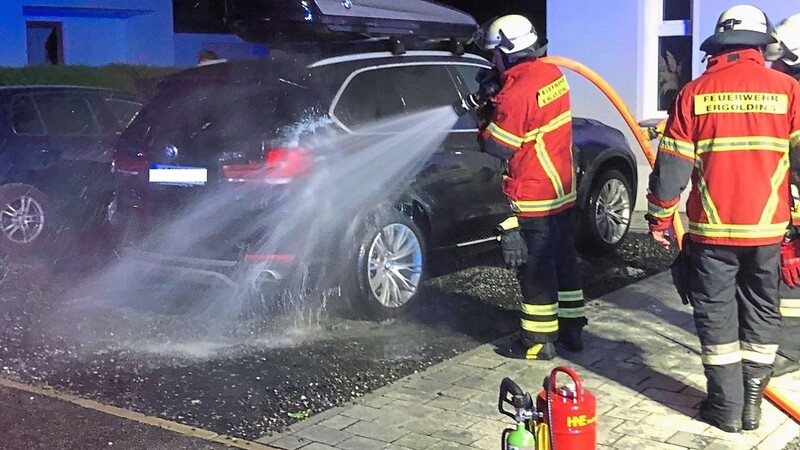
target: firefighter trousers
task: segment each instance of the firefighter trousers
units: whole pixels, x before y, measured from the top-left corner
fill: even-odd
[[[779,348],[777,353],[786,358],[795,362],[800,360],[800,288],[790,288],[784,283],[780,283],[780,310],[783,322],[781,330],[778,339]]]
[[[519,217],[520,231],[528,246],[528,261],[517,271],[522,294],[521,313],[522,342],[530,347],[537,343],[553,342],[558,338],[559,328],[581,329],[586,323],[585,305],[577,263],[577,257],[575,247],[575,237],[577,230],[577,220],[573,207],[553,215],[533,218]]]
[[[701,355],[707,382],[707,401],[712,409],[724,419],[741,418],[744,400],[744,380],[751,378],[765,378],[770,375],[776,352],[781,323],[778,292],[779,278],[779,245],[743,247],[712,245],[691,242],[690,256],[692,263],[689,282],[690,294],[694,304],[693,315],[701,346]]]

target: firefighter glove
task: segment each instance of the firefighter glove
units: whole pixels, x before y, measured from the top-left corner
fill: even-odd
[[[503,231],[500,238],[504,262],[512,268],[517,268],[523,265],[527,262],[528,254],[527,244],[521,234],[518,227],[510,230]]]
[[[792,239],[782,243],[781,248],[781,273],[784,283],[791,288],[800,286],[800,239]]]

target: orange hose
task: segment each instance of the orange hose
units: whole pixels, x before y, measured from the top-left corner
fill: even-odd
[[[601,90],[612,103],[623,118],[631,130],[645,155],[651,167],[655,164],[656,155],[651,147],[648,139],[646,139],[634,117],[617,92],[601,77],[595,72],[579,62],[560,56],[549,56],[541,58],[544,61],[571,70],[581,75],[592,83]],[[684,228],[679,216],[676,214],[673,221],[673,227],[675,234],[678,247],[681,248],[684,232]]]
[[[579,62],[560,56],[548,56],[541,59],[544,61],[574,71],[591,82],[603,92],[616,108],[630,128],[652,168],[655,163],[656,155],[630,111],[616,91],[602,78],[595,72]],[[785,412],[796,421],[800,423],[800,408],[770,385],[765,388],[764,395],[777,407]],[[673,226],[678,247],[681,248],[683,240],[684,230],[680,216],[676,214],[673,220]]]

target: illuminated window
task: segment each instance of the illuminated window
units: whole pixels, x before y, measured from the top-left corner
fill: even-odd
[[[645,2],[645,28],[647,34],[643,38],[643,60],[645,65],[641,84],[643,103],[641,114],[646,118],[664,117],[682,87],[695,76],[696,54],[694,50],[699,45],[695,40],[695,24],[692,19],[695,3],[691,0],[663,0]]]
[[[26,39],[28,59],[28,65],[37,65],[48,64],[52,65],[63,64],[63,43],[62,24],[59,22],[26,22]]]
[[[658,110],[663,111],[668,110],[681,88],[691,80],[692,42],[692,35],[686,36],[659,36],[658,86]]]

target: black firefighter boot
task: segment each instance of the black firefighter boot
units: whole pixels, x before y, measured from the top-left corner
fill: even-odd
[[[568,350],[574,352],[580,352],[584,349],[582,338],[582,329],[587,324],[587,320],[584,318],[577,318],[573,319],[559,319],[559,333],[557,343],[563,346]]]
[[[748,377],[746,376],[744,380],[744,405],[742,417],[742,428],[745,430],[755,430],[760,426],[761,408],[761,403],[763,399],[764,390],[769,381],[769,377]]]

